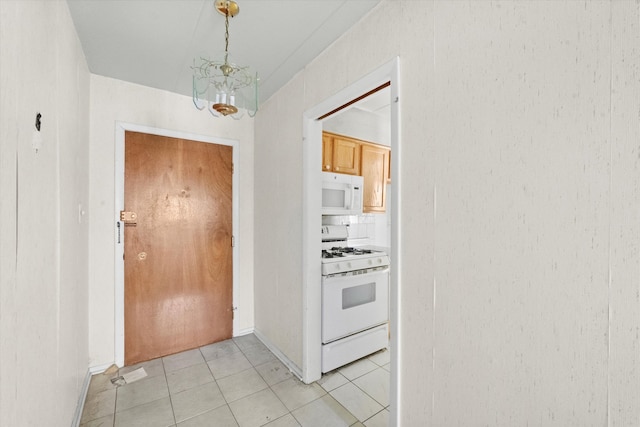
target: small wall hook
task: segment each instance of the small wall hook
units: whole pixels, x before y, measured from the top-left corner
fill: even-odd
[[[37,131],[40,131],[41,127],[41,121],[42,115],[39,113],[37,113],[35,122],[35,126]]]

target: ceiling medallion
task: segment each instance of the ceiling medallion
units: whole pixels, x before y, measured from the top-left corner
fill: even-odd
[[[229,42],[229,19],[239,14],[239,6],[234,0],[215,0],[215,9],[225,17],[225,46],[224,55],[220,58],[209,59],[205,58],[194,59],[193,72],[193,103],[200,110],[207,108],[213,116],[218,117],[230,116],[236,119],[241,118],[246,111],[251,117],[255,116],[258,108],[258,75],[247,66],[240,66],[231,61],[228,48]]]

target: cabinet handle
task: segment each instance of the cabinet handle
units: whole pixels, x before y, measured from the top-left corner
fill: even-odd
[[[335,167],[335,170],[338,171],[339,169],[339,167]]]
[[[330,165],[325,165],[325,169],[330,169]]]

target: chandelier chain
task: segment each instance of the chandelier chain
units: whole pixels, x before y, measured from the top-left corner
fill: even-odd
[[[225,63],[229,62],[228,61],[228,54],[229,34],[229,15],[228,11],[225,15]]]

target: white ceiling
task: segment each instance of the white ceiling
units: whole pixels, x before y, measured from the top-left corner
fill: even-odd
[[[224,51],[224,17],[215,10],[213,0],[67,0],[91,73],[191,96],[191,67],[195,58]],[[240,7],[240,14],[230,20],[229,52],[237,64],[251,66],[257,70],[260,78],[260,102],[266,100],[307,64],[379,3],[380,0],[236,0]]]

